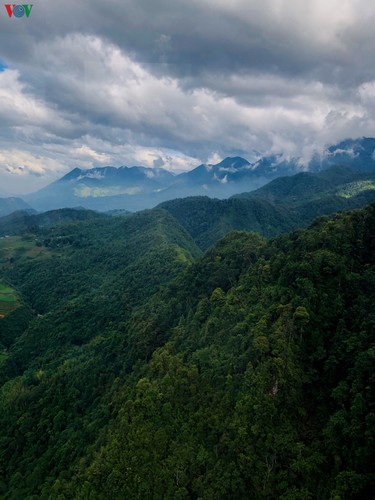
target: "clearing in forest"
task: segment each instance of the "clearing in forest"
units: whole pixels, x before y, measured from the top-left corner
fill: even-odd
[[[12,311],[17,308],[19,304],[17,296],[15,290],[10,287],[4,283],[0,282],[0,319],[3,318]]]

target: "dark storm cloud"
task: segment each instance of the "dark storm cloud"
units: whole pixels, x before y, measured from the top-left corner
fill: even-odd
[[[273,0],[209,1],[153,0],[101,1],[95,0],[76,2],[69,0],[59,3],[43,0],[34,5],[33,17],[27,25],[19,23],[16,28],[4,15],[0,40],[3,52],[9,58],[20,61],[29,59],[35,42],[47,40],[73,32],[91,34],[106,38],[142,62],[153,63],[166,62],[170,64],[169,70],[184,75],[198,75],[208,70],[219,71],[242,71],[277,72],[291,76],[298,76],[315,74],[316,78],[331,80],[332,74],[338,71],[347,77],[360,78],[374,73],[372,62],[374,43],[373,27],[374,9],[365,1],[317,1],[313,3],[296,0],[281,1]],[[357,70],[354,75],[349,70],[354,63]],[[15,30],[19,39],[14,45]]]

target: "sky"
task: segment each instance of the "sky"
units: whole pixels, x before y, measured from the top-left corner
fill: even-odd
[[[251,161],[262,155],[280,152],[287,157],[298,156],[307,160],[313,152],[344,139],[375,135],[375,3],[366,0],[81,0],[35,0],[29,17],[9,17],[5,6],[0,4],[0,193],[25,193],[39,189],[76,167],[89,168],[101,166],[140,165],[165,168],[176,173],[193,168],[201,163],[214,163],[227,156],[241,155]]]

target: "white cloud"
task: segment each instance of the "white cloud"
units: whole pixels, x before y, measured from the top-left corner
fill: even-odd
[[[109,154],[99,153],[94,150],[86,145],[82,145],[82,146],[74,148],[71,151],[72,158],[77,157],[85,158],[92,163],[93,161],[100,164],[105,164],[111,161],[111,157]]]
[[[359,86],[358,90],[358,94],[361,101],[361,102],[365,108],[369,109],[369,108],[373,111],[375,111],[375,80],[367,82],[365,82]]]
[[[355,153],[353,149],[338,149],[340,148],[336,149],[331,153],[328,153],[328,155],[333,156],[344,154],[345,154],[353,158],[356,156],[358,156],[358,153]]]
[[[56,160],[47,156],[36,156],[27,151],[23,151],[11,149],[7,150],[4,149],[0,151],[0,186],[10,193],[23,193],[30,192],[53,180],[49,175],[52,171],[57,175],[62,175],[64,171]]]
[[[220,178],[215,174],[214,174],[213,178],[219,182],[219,183],[223,184],[227,184],[228,182],[228,177],[227,173],[224,177]]]
[[[31,88],[28,89],[26,85],[20,81],[20,74],[17,70],[7,69],[0,73],[0,118],[2,126],[14,126],[21,125],[26,126],[30,125],[34,127],[42,126],[43,127],[56,127],[56,123],[65,127],[69,124],[64,120],[62,116],[40,98],[34,95]]]
[[[58,168],[56,161],[47,157],[36,157],[25,151],[11,150],[6,151],[0,151],[0,163],[2,171],[5,171],[11,174],[20,175],[27,175],[29,174],[37,176],[41,176],[47,172],[48,168],[53,169]]]
[[[218,152],[212,152],[210,156],[207,159],[206,163],[211,164],[216,164],[222,161],[223,159],[221,155],[220,156]]]
[[[149,167],[161,167],[166,170],[170,171],[174,173],[179,173],[183,171],[190,170],[198,165],[200,162],[196,159],[172,150],[164,150],[160,148],[143,148],[139,147],[134,149],[134,157],[137,163]]]

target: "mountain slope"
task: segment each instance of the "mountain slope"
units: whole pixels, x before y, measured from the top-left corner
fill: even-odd
[[[99,281],[124,268],[128,248],[139,264],[115,283],[124,286],[135,272],[148,276],[159,267],[144,269],[141,254],[169,241],[192,242],[165,211],[153,211],[113,222],[107,233],[104,221],[96,225],[100,244],[115,236],[123,243],[115,254],[109,246],[109,262],[103,263],[92,244],[84,249],[91,257],[69,273],[74,277],[83,276],[84,288],[91,270],[91,286],[103,305],[90,296],[70,298],[67,303],[52,295],[49,312],[35,320],[10,350],[6,372],[9,379],[2,387],[0,402],[0,463],[4,472],[1,494],[13,498],[189,498],[242,499],[315,498],[371,499],[374,486],[373,427],[374,393],[373,362],[375,279],[375,206],[317,221],[310,227],[266,242],[258,234],[243,232],[232,232],[199,259],[181,268],[171,281],[127,311],[127,301],[117,301]],[[76,233],[88,235],[94,231],[94,221],[88,221]],[[99,321],[101,311],[107,310],[112,322]],[[10,273],[17,279],[16,262]],[[63,298],[69,289],[62,281]],[[33,281],[29,272],[25,275],[29,285]]]
[[[37,209],[46,210],[60,208],[82,206],[86,208],[105,211],[113,209],[126,209],[130,206],[133,210],[145,208],[151,205],[145,199],[172,182],[175,176],[164,169],[139,167],[105,167],[86,170],[76,168],[60,179],[39,191],[25,196],[26,200],[33,204]]]
[[[21,235],[27,233],[39,233],[42,228],[52,227],[61,224],[77,221],[81,221],[106,217],[104,214],[99,214],[93,211],[82,209],[73,209],[67,208],[41,213],[43,214],[33,214],[22,210],[14,212],[6,216],[0,218],[0,236],[9,235]]]
[[[104,444],[71,483],[55,484],[52,492],[112,498],[250,498],[261,499],[292,498],[321,498],[370,499],[375,485],[373,443],[374,380],[372,375],[374,330],[372,308],[375,298],[374,292],[375,206],[354,213],[341,215],[315,223],[312,228],[278,239],[254,252],[255,262],[250,260],[238,273],[229,290],[217,288],[211,293],[201,288],[201,299],[196,303],[197,289],[191,293],[191,309],[185,316],[173,318],[175,327],[165,333],[165,345],[156,350],[147,366],[130,385],[125,384],[118,401],[119,413]],[[174,286],[173,297],[186,303],[185,289]],[[243,251],[247,251],[249,240],[242,239]],[[159,312],[159,321],[163,323],[163,312]],[[225,246],[231,247],[231,234]],[[209,273],[200,276],[203,283]]]
[[[306,172],[302,172],[293,176],[277,178],[266,185],[252,192],[236,194],[233,198],[250,199],[261,198],[276,204],[279,203],[289,203],[295,205],[306,203],[315,198],[321,198],[325,195],[330,196],[336,195],[349,198],[367,190],[375,190],[375,172],[360,172],[344,166],[334,166],[318,173]],[[346,190],[346,197],[344,194]]]
[[[22,210],[32,210],[31,206],[29,205],[20,198],[11,197],[9,198],[0,198],[0,217],[6,216],[7,215],[15,211]]]
[[[63,342],[82,342],[86,335],[90,336],[91,327],[94,333],[99,325],[104,327],[114,320],[124,316],[132,307],[157,290],[159,286],[167,281],[201,253],[188,234],[166,211],[157,210],[124,217],[99,216],[86,220],[41,227],[26,247],[27,254],[22,253],[23,245],[18,245],[17,237],[6,239],[0,249],[0,275],[15,286],[27,304],[39,314],[47,314],[46,318],[37,322],[46,332],[46,339],[39,337],[38,328],[26,338],[32,356],[37,344],[42,352],[42,346],[63,316],[70,325],[69,316],[73,310],[76,315],[87,302],[94,309],[83,323],[84,313],[73,329],[72,339],[62,336]],[[125,313],[121,308],[126,304]]]
[[[40,471],[49,469],[52,475],[65,464],[74,464],[77,451],[96,439],[97,431],[108,417],[108,411],[102,412],[98,405],[102,400],[104,387],[109,390],[120,370],[124,369],[126,359],[122,356],[121,341],[127,336],[124,325],[136,308],[187,267],[200,252],[184,229],[164,210],[140,213],[126,217],[103,217],[45,228],[38,235],[41,252],[24,255],[15,247],[14,237],[3,240],[10,248],[0,247],[0,280],[11,281],[27,309],[21,318],[17,311],[8,315],[6,323],[0,320],[0,344],[7,349],[0,356],[0,406],[6,403],[8,391],[17,390],[21,379],[28,383],[29,406],[22,409],[23,424],[14,420],[15,412],[2,409],[0,417],[0,461],[2,473],[0,484],[0,496],[8,487],[3,483],[20,470],[24,479],[12,483],[10,496],[26,498],[34,487],[41,493],[38,484],[41,485]],[[44,424],[33,426],[43,413],[49,415]],[[19,448],[15,434],[28,442],[26,447]],[[95,423],[90,431],[83,429],[83,420]],[[105,367],[98,362],[96,353],[106,356]],[[3,259],[5,250],[13,252],[12,258]]]
[[[158,205],[170,212],[191,235],[202,249],[206,249],[232,230],[252,230],[269,237],[300,227],[305,227],[319,216],[360,207],[375,200],[375,173],[367,173],[357,172],[345,167],[331,167],[330,169],[317,173],[306,172],[287,177],[281,177],[252,192],[236,195],[227,200],[219,200],[206,197],[193,197],[168,201]]]
[[[287,208],[274,206],[266,200],[247,200],[237,199],[219,200],[206,197],[190,197],[164,202],[158,206],[171,213],[188,232],[202,249],[206,249],[232,230],[248,230],[255,231],[267,237],[274,236],[279,233],[288,231],[296,226],[296,221],[293,215]]]
[[[373,170],[375,167],[375,139],[363,137],[355,140],[351,139],[348,139],[339,143],[339,144],[330,146],[325,153],[324,163],[326,168],[332,165],[344,165],[356,170],[363,171]]]

